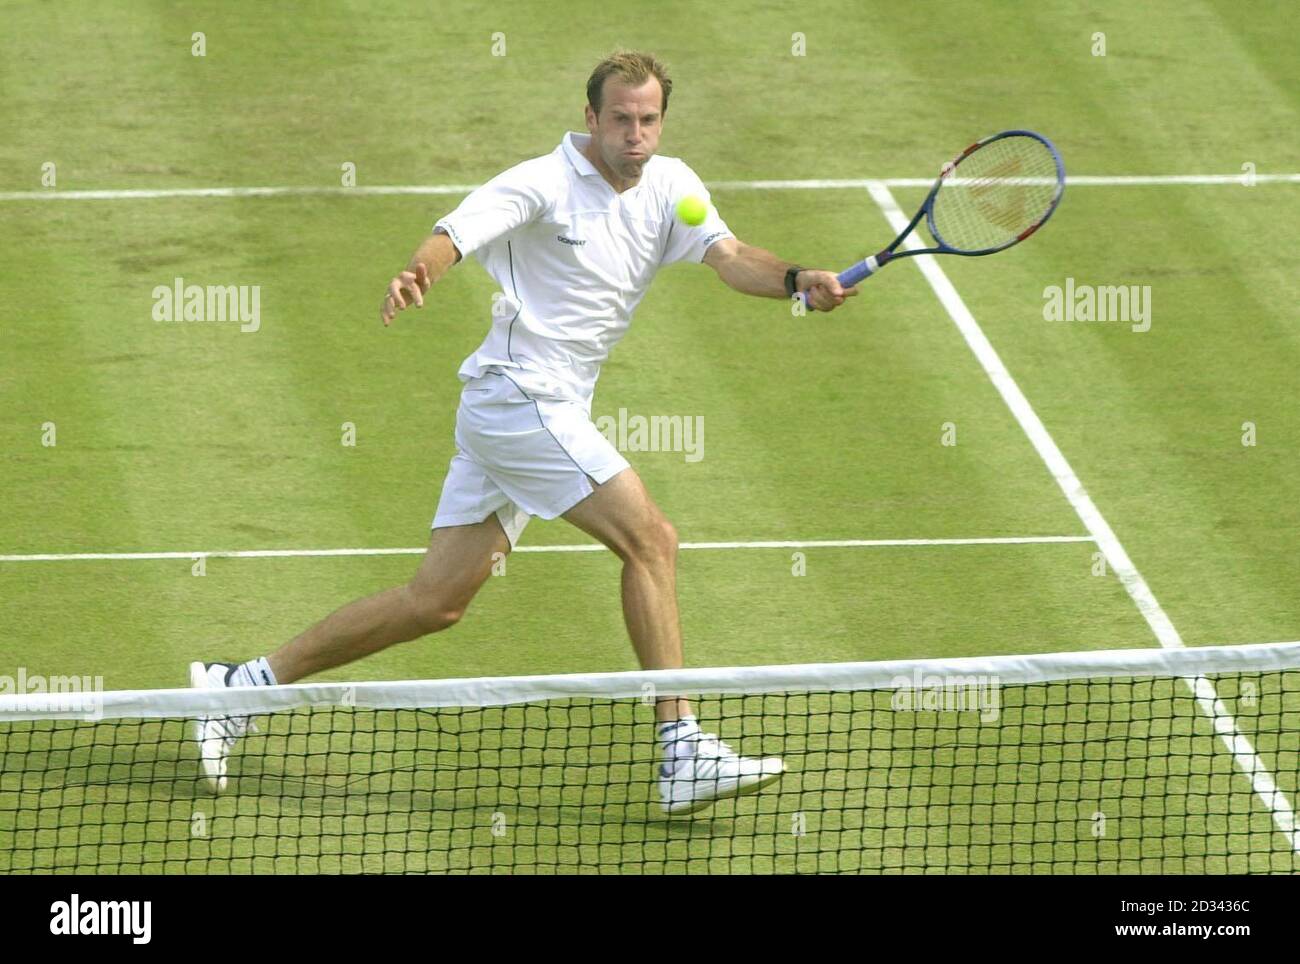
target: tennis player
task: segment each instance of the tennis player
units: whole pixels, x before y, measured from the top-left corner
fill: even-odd
[[[816,310],[832,311],[857,290],[842,288],[833,272],[801,268],[737,239],[710,204],[705,222],[692,228],[675,218],[676,202],[688,195],[710,198],[700,179],[682,160],[656,155],[673,84],[662,63],[648,53],[618,52],[598,64],[587,82],[586,134],[568,133],[552,153],[519,163],[468,195],[454,211],[439,220],[403,270],[390,282],[380,313],[385,326],[401,311],[423,307],[428,290],[465,256],[474,255],[502,289],[486,339],[458,370],[463,384],[455,431],[456,446],[432,525],[429,549],[412,581],[346,605],[269,655],[243,664],[193,663],[190,683],[202,688],[285,684],[457,624],[492,569],[494,554],[510,552],[530,517],[563,518],[610,548],[622,561],[622,605],[629,635],[643,669],[674,669],[684,666],[675,581],[677,534],[626,460],[593,424],[589,413],[600,366],[627,331],[635,310],[661,266],[680,261],[704,262],[730,287],[744,294],[785,300],[802,291]],[[664,698],[656,706],[660,797],[666,813],[690,812],[779,780],[785,768],[780,758],[746,759],[700,728],[686,699]],[[213,717],[197,724],[204,768],[214,790],[225,786],[228,754],[249,725],[244,717]]]

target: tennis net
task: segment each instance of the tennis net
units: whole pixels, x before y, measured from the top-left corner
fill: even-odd
[[[289,873],[474,872],[1295,873],[1300,839],[1292,807],[1300,773],[1300,642],[1175,650],[1132,650],[1027,656],[413,682],[301,685],[242,690],[171,690],[0,696],[0,873]],[[653,701],[669,694],[690,695],[703,726],[747,756],[781,756],[788,770],[781,782],[688,816],[665,816],[659,807]],[[258,727],[234,747],[226,791],[213,795],[202,777],[192,720],[210,713],[251,714]]]

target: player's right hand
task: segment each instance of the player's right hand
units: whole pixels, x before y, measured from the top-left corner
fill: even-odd
[[[835,272],[811,269],[805,269],[796,276],[796,288],[805,294],[806,303],[817,311],[828,312],[844,304],[847,298],[856,296],[859,292],[856,286],[846,288],[841,285]]]
[[[385,326],[389,326],[397,312],[413,305],[417,307],[423,307],[423,296],[429,289],[431,284],[426,266],[421,262],[417,262],[415,271],[405,270],[401,272],[390,282],[381,310],[381,318]]]

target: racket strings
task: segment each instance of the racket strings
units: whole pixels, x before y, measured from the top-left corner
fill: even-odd
[[[1010,136],[989,142],[960,160],[936,195],[932,209],[931,228],[937,240],[959,251],[981,251],[1009,244],[1043,219],[1050,210],[1060,187],[1057,167],[1052,152],[1034,137]]]

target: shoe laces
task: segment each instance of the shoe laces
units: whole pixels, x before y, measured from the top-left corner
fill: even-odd
[[[701,733],[696,742],[696,755],[708,757],[733,757],[737,755],[728,744],[719,740],[716,734],[708,733]],[[701,750],[706,751],[701,754]]]
[[[225,743],[228,748],[233,748],[238,739],[248,733],[259,733],[257,726],[248,716],[226,716],[224,717],[213,717],[208,720],[218,729],[216,735]]]

